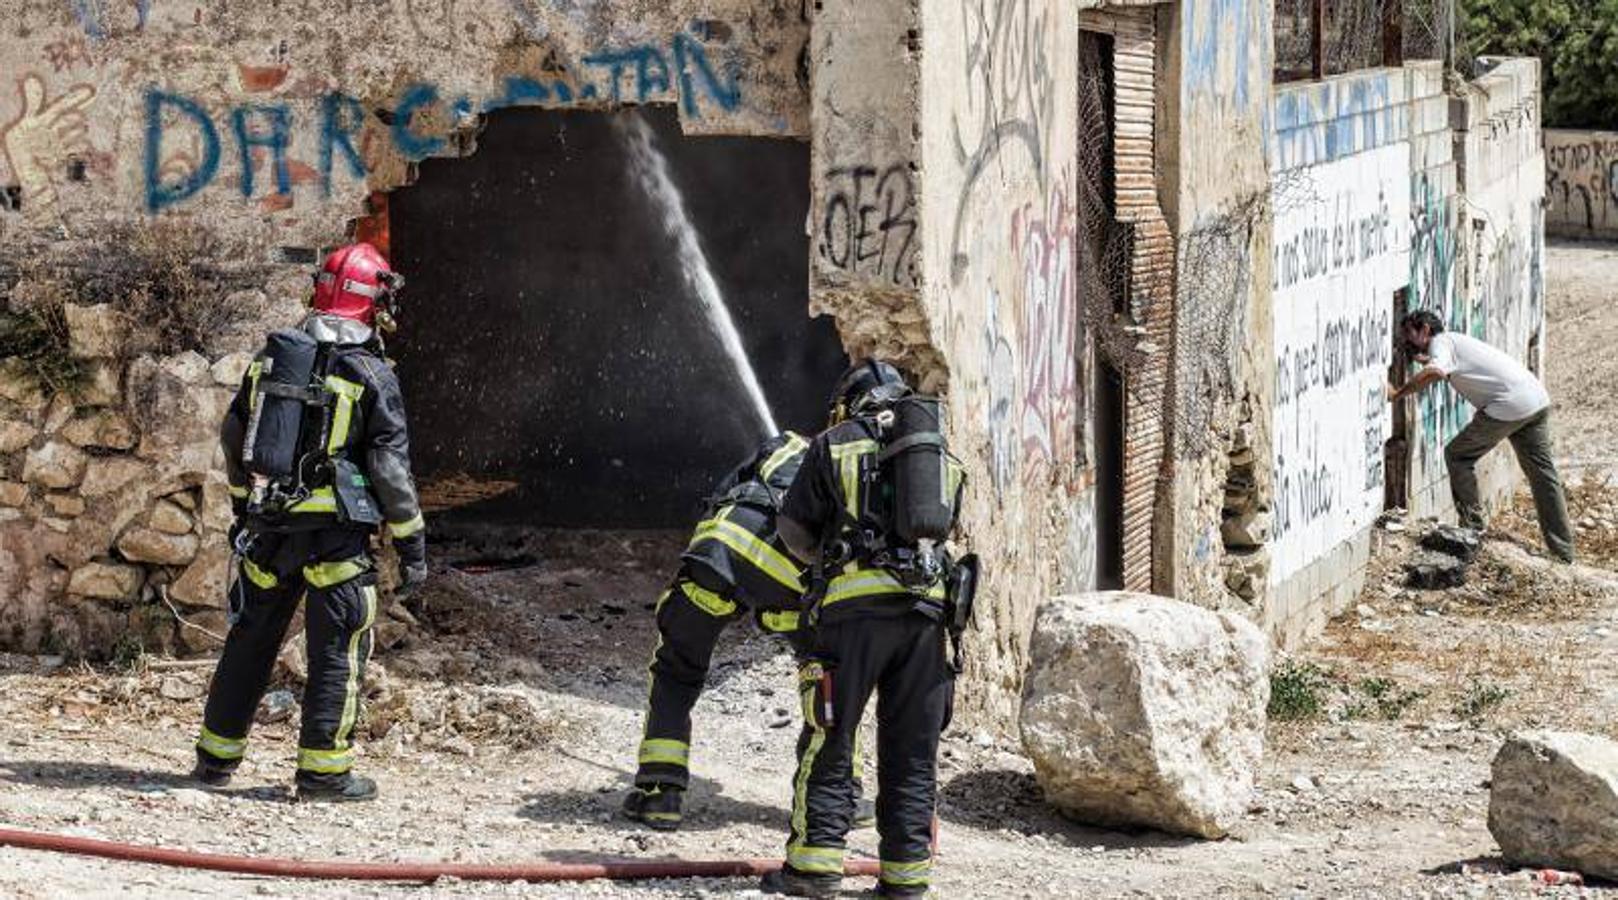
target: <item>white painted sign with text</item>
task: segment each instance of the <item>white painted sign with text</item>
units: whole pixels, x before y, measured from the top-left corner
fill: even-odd
[[[1392,352],[1394,295],[1409,281],[1410,145],[1401,143],[1344,159],[1278,175],[1272,187],[1275,213],[1273,318],[1276,361],[1272,444],[1274,488],[1270,583],[1279,584],[1372,524],[1383,508],[1384,448],[1393,419],[1384,392]]]

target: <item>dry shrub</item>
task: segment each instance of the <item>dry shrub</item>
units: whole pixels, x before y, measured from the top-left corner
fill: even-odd
[[[69,288],[61,279],[46,272],[28,274],[14,286],[0,310],[0,359],[14,358],[21,361],[25,370],[38,382],[48,396],[73,391],[82,381],[86,373],[82,362],[72,355],[64,305],[70,297]]]
[[[214,231],[184,220],[160,220],[155,222],[116,226],[111,243],[118,250],[85,260],[78,270],[84,302],[108,302],[126,314],[135,327],[137,348],[167,355],[191,350],[213,358],[213,343],[236,319],[262,311],[234,309],[224,299],[234,285],[259,280],[252,269],[227,268],[229,261],[242,257],[242,248],[231,246]]]

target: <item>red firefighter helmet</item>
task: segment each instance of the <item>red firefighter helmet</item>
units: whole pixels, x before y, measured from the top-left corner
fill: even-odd
[[[379,304],[387,313],[391,302],[391,293],[403,280],[391,271],[387,262],[376,248],[368,243],[361,242],[341,247],[329,254],[316,276],[312,306],[317,311],[358,321],[368,326],[375,322]]]

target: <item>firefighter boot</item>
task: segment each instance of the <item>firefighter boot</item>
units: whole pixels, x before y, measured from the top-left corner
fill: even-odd
[[[208,788],[223,788],[228,786],[233,774],[232,770],[218,765],[200,757],[189,776]],[[199,757],[203,754],[199,753]]]
[[[779,894],[791,896],[817,898],[830,898],[839,896],[842,878],[841,874],[818,874],[801,872],[789,866],[784,866],[780,869],[770,872],[761,878],[760,889],[764,894]]]
[[[353,802],[374,800],[377,795],[377,785],[372,779],[347,773],[334,777],[307,776],[300,773],[296,780],[296,796],[300,802]]]
[[[635,787],[624,800],[622,811],[626,818],[642,823],[655,830],[672,831],[679,829],[682,817],[681,809],[684,790],[668,784],[655,784],[649,787]]]

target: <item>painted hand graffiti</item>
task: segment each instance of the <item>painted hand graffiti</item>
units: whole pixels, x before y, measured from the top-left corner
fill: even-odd
[[[1074,263],[1075,218],[1064,193],[1054,192],[1044,218],[1034,218],[1027,207],[1013,218],[1011,245],[1023,262],[1022,309],[1020,352],[1023,379],[1022,440],[1024,457],[1031,461],[1042,461],[1057,480],[1066,480],[1077,460],[1077,396],[1079,388],[1077,302]]]
[[[21,107],[17,117],[0,130],[0,143],[12,172],[21,187],[25,213],[48,214],[55,210],[58,198],[57,185],[65,177],[70,157],[90,152],[85,110],[94,100],[97,91],[91,84],[77,84],[52,100],[48,100],[44,83],[38,75],[28,74],[18,81]]]

